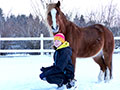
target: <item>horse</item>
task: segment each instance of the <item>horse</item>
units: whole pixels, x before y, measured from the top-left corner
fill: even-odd
[[[101,24],[95,24],[90,26],[84,27],[79,27],[75,24],[67,19],[63,12],[61,11],[60,6],[60,1],[56,2],[58,3],[51,3],[47,5],[47,9],[46,16],[47,23],[49,27],[50,31],[54,35],[58,33],[63,33],[65,37],[66,41],[68,41],[70,44],[71,49],[72,47],[72,62],[75,69],[76,63],[76,58],[85,58],[92,57],[95,62],[100,66],[100,72],[98,76],[98,80],[101,81],[106,80],[104,81],[108,81],[112,79],[112,58],[114,47],[114,38],[112,32],[107,28]]]

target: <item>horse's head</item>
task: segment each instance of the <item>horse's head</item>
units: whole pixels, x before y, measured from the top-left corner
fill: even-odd
[[[63,32],[61,31],[62,29],[63,22],[61,18],[62,13],[60,9],[60,1],[59,1],[56,3],[48,4],[47,7],[47,21],[49,25],[50,29],[51,31],[52,29],[52,33],[55,34],[59,32]]]

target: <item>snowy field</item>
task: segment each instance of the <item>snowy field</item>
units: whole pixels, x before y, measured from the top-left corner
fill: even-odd
[[[46,82],[39,79],[40,69],[43,66],[50,66],[53,62],[52,57],[50,56],[31,56],[13,57],[1,57],[0,55],[0,90],[51,90],[57,86],[49,84]],[[75,79],[77,79],[77,88],[74,90],[120,90],[120,54],[114,54],[113,57],[113,79],[108,83],[100,82],[102,83],[97,83],[97,79],[99,72],[99,66],[91,59],[93,58],[81,59],[77,58],[76,74]]]

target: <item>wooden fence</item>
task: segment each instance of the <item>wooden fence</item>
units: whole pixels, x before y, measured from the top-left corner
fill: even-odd
[[[42,33],[40,37],[18,37],[20,38],[16,37],[10,37],[0,38],[0,41],[22,41],[35,40],[41,41],[40,46],[42,47],[39,49],[28,49],[30,50],[26,49],[21,49],[23,50],[19,49],[21,50],[17,49],[15,49],[9,50],[11,49],[6,49],[2,50],[0,47],[0,53],[17,53],[17,52],[21,53],[34,52],[40,52],[42,56],[44,53],[45,52],[54,52],[54,50],[52,49],[45,49],[43,48],[44,44],[43,41],[46,40],[53,40],[53,37],[43,37],[43,35]],[[120,37],[114,37],[115,40],[120,40]]]

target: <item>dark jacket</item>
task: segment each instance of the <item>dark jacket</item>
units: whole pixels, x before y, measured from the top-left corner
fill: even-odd
[[[67,47],[63,47],[59,49],[56,50],[54,54],[54,63],[51,69],[50,69],[45,72],[44,73],[45,77],[47,77],[47,76],[59,73],[62,73],[67,74],[67,72],[74,74],[74,66],[73,66],[71,57],[72,55],[72,50],[68,45]]]

